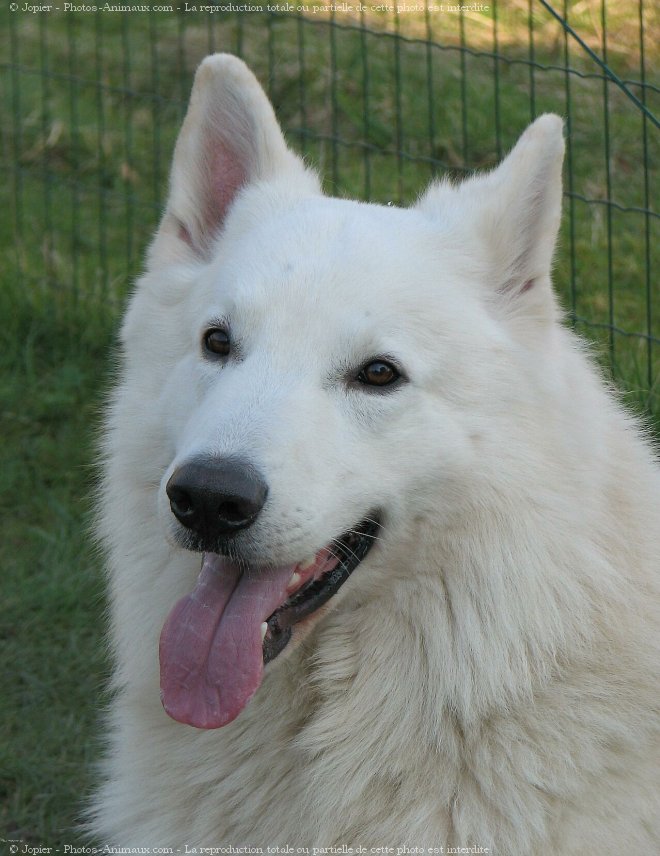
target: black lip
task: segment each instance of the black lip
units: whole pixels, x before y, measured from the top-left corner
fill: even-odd
[[[377,532],[381,525],[377,514],[372,514],[349,532],[333,542],[333,549],[340,557],[340,562],[321,578],[298,592],[268,618],[268,632],[263,644],[263,660],[265,664],[276,658],[290,641],[293,625],[315,612],[333,596],[367,555],[376,540]]]

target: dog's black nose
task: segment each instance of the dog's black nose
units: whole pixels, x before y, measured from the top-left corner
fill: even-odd
[[[209,543],[228,537],[252,524],[262,509],[267,497],[268,487],[264,480],[254,467],[246,461],[234,458],[220,459],[196,459],[179,467],[169,479],[166,489],[172,511],[180,523],[200,536]]]

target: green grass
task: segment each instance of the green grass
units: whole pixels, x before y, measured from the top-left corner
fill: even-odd
[[[1,437],[0,477],[3,591],[0,619],[2,686],[0,713],[6,739],[0,744],[0,833],[51,846],[77,841],[71,829],[93,776],[94,740],[106,664],[102,651],[103,601],[99,563],[86,536],[94,475],[93,432],[110,365],[109,350],[125,295],[162,206],[170,155],[196,63],[212,49],[240,51],[265,83],[292,143],[322,170],[330,192],[399,203],[411,202],[435,173],[495,164],[535,114],[550,110],[568,115],[567,84],[570,91],[570,156],[565,179],[575,195],[567,200],[555,281],[567,308],[580,320],[579,329],[594,338],[630,402],[660,423],[660,345],[649,346],[642,334],[660,335],[660,295],[650,276],[658,261],[657,220],[646,216],[645,147],[639,110],[614,87],[608,89],[609,148],[605,146],[603,81],[550,68],[531,70],[526,0],[500,3],[498,45],[506,60],[495,61],[492,19],[484,16],[459,17],[368,16],[369,28],[397,30],[411,42],[360,30],[353,19],[336,18],[342,29],[332,30],[321,17],[100,15],[3,15],[2,54],[16,64],[3,66],[2,132],[4,181],[0,189]],[[640,57],[634,20],[625,4],[609,2],[609,62],[620,77],[638,79]],[[534,60],[546,66],[563,65],[563,33],[539,5],[534,7]],[[574,24],[595,50],[601,51],[599,3],[572,3]],[[658,178],[658,136],[647,126],[646,159],[650,198]],[[648,9],[647,69],[657,57],[657,14]],[[583,74],[595,71],[592,62],[571,44],[570,63]],[[649,106],[657,112],[658,95],[649,90]],[[443,46],[430,48],[421,41],[429,35]],[[626,212],[595,202],[610,198]],[[610,322],[629,335],[608,332]],[[474,53],[460,52],[462,40]]]
[[[92,341],[83,335],[77,345],[44,308],[37,311],[8,298],[9,288],[0,301],[3,323],[0,338],[0,436],[0,542],[3,546],[0,633],[2,652],[0,660],[0,716],[4,735],[0,747],[0,837],[21,838],[31,844],[71,843],[76,838],[70,830],[80,806],[80,798],[91,786],[95,748],[91,739],[100,707],[106,666],[102,641],[102,588],[98,562],[87,539],[93,471],[90,465],[93,429],[98,417],[100,380],[107,372],[108,329]]]

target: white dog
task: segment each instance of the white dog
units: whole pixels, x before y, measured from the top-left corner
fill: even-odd
[[[535,121],[498,169],[459,184],[437,183],[410,210],[325,198],[314,175],[286,146],[266,95],[241,60],[218,54],[201,63],[174,156],[169,201],[123,327],[124,368],[108,421],[101,532],[109,551],[115,679],[110,750],[92,821],[99,841],[123,846],[193,848],[362,848],[361,853],[497,853],[509,856],[660,853],[658,583],[660,560],[660,474],[649,445],[609,392],[574,335],[562,325],[549,278],[561,206],[562,122],[550,114]]]

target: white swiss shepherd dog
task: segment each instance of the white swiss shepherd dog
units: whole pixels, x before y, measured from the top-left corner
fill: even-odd
[[[549,278],[561,210],[562,121],[551,114],[534,121],[499,168],[457,184],[435,182],[414,207],[403,209],[324,197],[315,174],[288,149],[267,98],[254,76],[238,58],[215,54],[201,63],[173,159],[169,200],[122,328],[123,372],[108,417],[100,529],[109,554],[115,677],[107,758],[91,821],[97,840],[114,846],[193,848],[395,848],[533,856],[647,856],[660,852],[660,656],[659,652],[660,472],[648,441],[606,387],[579,340],[563,325]]]

